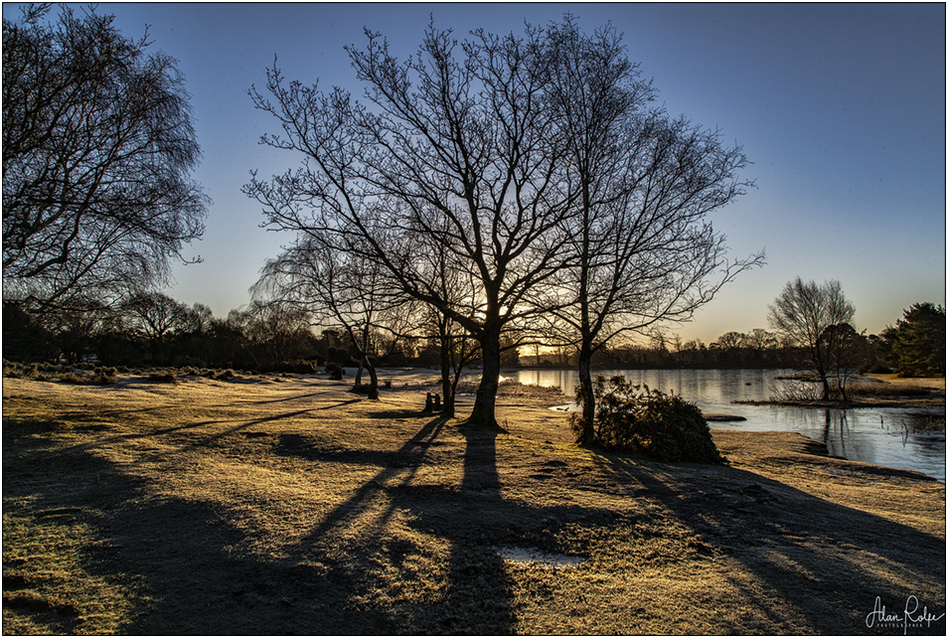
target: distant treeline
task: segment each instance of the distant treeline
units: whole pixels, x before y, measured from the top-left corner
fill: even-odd
[[[40,314],[30,314],[14,303],[3,303],[3,357],[9,361],[34,362],[94,363],[111,366],[193,366],[235,368],[254,371],[316,372],[331,364],[347,367],[359,366],[359,353],[343,329],[314,330],[310,317],[295,308],[277,303],[254,303],[231,311],[226,318],[215,317],[206,305],[187,306],[162,293],[144,293],[117,307],[97,306],[81,309],[48,309]],[[707,345],[700,340],[683,341],[673,332],[654,331],[644,342],[619,344],[594,355],[593,366],[607,368],[766,368],[807,366],[803,349],[782,342],[777,333],[755,328],[750,333],[728,332]],[[945,374],[945,310],[931,304],[917,304],[904,313],[904,318],[878,335],[854,335],[859,372],[898,372],[908,375]],[[380,355],[373,362],[378,366],[440,366],[439,339],[419,332],[398,337],[379,333],[376,340]],[[510,342],[503,354],[503,367],[576,367],[576,353],[569,347],[552,348],[534,343],[515,347]],[[478,365],[477,354],[470,363]]]
[[[95,363],[108,366],[233,368],[250,371],[314,372],[330,364],[346,367],[359,366],[359,352],[343,329],[315,329],[308,314],[286,304],[255,302],[229,312],[226,318],[215,317],[208,306],[201,304],[188,306],[160,293],[144,293],[117,307],[91,306],[81,309],[47,309],[41,313],[30,313],[9,300],[3,304],[3,359],[17,362]],[[373,341],[381,355],[373,362],[386,366],[439,366],[440,357],[437,339],[420,335],[395,338],[380,332]],[[504,366],[517,365],[516,352],[508,350]]]

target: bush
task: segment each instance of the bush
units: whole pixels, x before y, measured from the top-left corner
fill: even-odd
[[[281,362],[272,368],[273,371],[286,373],[303,374],[315,374],[318,370],[318,360],[295,359]]]
[[[167,383],[178,384],[177,374],[176,371],[170,370],[163,370],[150,373],[148,376],[148,381]]]
[[[605,449],[620,452],[639,452],[665,462],[724,463],[724,459],[719,453],[714,443],[707,423],[698,407],[676,395],[669,395],[630,383],[623,375],[616,375],[607,380],[602,376],[597,376],[594,387],[597,406],[594,424],[595,444]],[[582,425],[579,415],[574,415],[570,422],[578,435]]]
[[[60,376],[59,379],[60,383],[79,385],[85,384],[86,380],[78,375],[74,373],[70,372],[71,373],[65,373]]]
[[[118,382],[118,370],[114,367],[98,367],[90,383],[96,385],[110,385]]]

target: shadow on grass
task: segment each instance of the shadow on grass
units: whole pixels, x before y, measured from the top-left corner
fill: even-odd
[[[945,542],[937,537],[875,515],[827,501],[755,473],[733,468],[714,470],[715,482],[677,477],[668,483],[654,470],[662,465],[640,466],[620,455],[602,453],[592,456],[604,472],[610,473],[635,493],[656,499],[670,516],[698,534],[703,551],[711,555],[727,555],[743,564],[763,588],[733,579],[732,583],[774,624],[765,632],[789,632],[786,623],[790,618],[802,621],[819,634],[851,634],[895,632],[896,628],[882,628],[878,619],[872,628],[866,624],[878,596],[891,612],[902,615],[908,597],[915,596],[937,616],[945,612]],[[945,634],[945,617],[930,624],[907,628],[910,634]],[[905,591],[896,585],[901,578],[911,585]],[[701,476],[701,466],[690,466],[697,476]]]
[[[554,522],[612,517],[607,511],[571,506],[548,508],[535,507],[502,497],[497,460],[496,432],[473,429],[460,430],[465,439],[462,459],[446,451],[436,460],[429,460],[446,420],[440,417],[430,421],[397,452],[318,450],[300,436],[282,436],[279,454],[292,454],[311,460],[380,465],[384,468],[319,522],[294,549],[289,560],[299,566],[329,567],[324,578],[349,589],[345,603],[333,612],[336,628],[345,633],[383,633],[504,635],[516,631],[511,579],[498,552],[500,546],[523,545],[557,551],[549,525]],[[435,577],[444,558],[434,559],[427,575],[420,574],[415,563],[434,552],[413,535],[397,535],[396,530],[406,522],[417,532],[448,545],[445,587],[424,601],[409,601],[404,589],[410,590]],[[446,468],[460,461],[463,475],[459,486],[412,482],[427,460]],[[398,513],[401,523],[391,524]]]
[[[513,580],[496,550],[507,545],[560,553],[556,533],[564,522],[608,523],[620,515],[610,510],[571,505],[539,506],[503,496],[496,433],[474,429],[450,430],[443,418],[432,418],[394,451],[332,449],[307,435],[285,433],[274,439],[274,454],[312,461],[354,464],[366,479],[324,514],[315,515],[299,541],[282,549],[281,556],[259,554],[248,531],[258,513],[243,511],[247,519],[235,517],[234,504],[177,499],[170,483],[161,494],[83,445],[51,450],[45,435],[51,424],[21,425],[4,433],[4,516],[43,516],[64,526],[89,525],[95,538],[83,550],[82,566],[89,574],[137,593],[131,622],[117,630],[123,634],[510,634],[519,630]],[[839,506],[753,473],[731,468],[714,468],[715,480],[705,481],[702,467],[681,468],[667,481],[660,465],[638,466],[621,456],[593,455],[613,489],[652,500],[701,539],[700,552],[741,562],[762,587],[754,588],[736,578],[734,587],[774,625],[761,631],[788,632],[787,619],[801,619],[818,633],[845,634],[868,632],[864,621],[878,595],[890,610],[901,610],[907,596],[937,591],[945,579],[945,546],[938,538],[857,510]],[[13,593],[36,586],[25,565],[14,567]],[[83,633],[81,606],[77,615],[57,621],[56,632]],[[895,576],[920,585],[920,592],[899,592]],[[320,463],[311,470],[315,482],[330,471]],[[278,420],[297,413],[284,413],[239,425]],[[942,601],[920,601],[940,614]],[[923,632],[944,632],[944,619]],[[460,481],[445,479],[460,470]],[[59,613],[37,610],[37,616]]]
[[[217,424],[227,424],[233,420],[208,420],[163,428],[112,436],[51,451],[50,456],[68,455],[79,451],[90,450],[106,445],[172,434],[182,433]],[[235,434],[250,427],[266,423],[301,417],[309,413],[335,408],[359,402],[361,399],[353,399],[322,406],[298,410],[241,422],[223,430],[182,446],[181,451],[194,450],[203,447],[229,435]],[[106,430],[111,426],[104,425],[90,413],[69,415],[71,422],[92,422],[77,428],[85,433]],[[52,421],[40,422],[17,422],[9,422],[19,428],[36,430],[38,424],[45,424],[43,430],[53,432],[60,428],[59,422]],[[112,418],[118,418],[136,411],[121,412],[116,411],[108,414]]]
[[[34,442],[10,436],[4,439],[3,490],[5,519],[34,516],[48,528],[60,530],[54,544],[91,529],[91,539],[81,539],[81,564],[52,567],[68,571],[60,578],[56,570],[36,570],[37,558],[28,557],[12,563],[20,588],[63,593],[55,584],[57,578],[105,583],[104,591],[114,594],[114,600],[101,600],[102,589],[72,592],[77,618],[56,618],[42,612],[18,611],[35,615],[55,633],[87,633],[82,624],[83,616],[95,616],[100,608],[120,608],[130,602],[134,609],[125,616],[127,622],[113,631],[122,634],[241,634],[254,627],[278,633],[300,632],[300,626],[287,620],[284,610],[266,602],[291,596],[293,589],[273,569],[240,550],[245,535],[227,521],[214,504],[148,495],[146,483],[118,471],[116,466],[80,448],[36,463]],[[270,595],[265,599],[241,601],[239,595],[243,589]],[[5,551],[5,571],[10,558]],[[52,583],[42,583],[52,573]],[[5,550],[9,541],[4,533]]]

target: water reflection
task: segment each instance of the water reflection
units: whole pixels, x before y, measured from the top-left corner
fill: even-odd
[[[778,378],[793,373],[788,370],[617,370],[601,371],[603,375],[624,374],[630,381],[669,393],[674,392],[695,403],[706,413],[727,413],[744,416],[747,421],[728,423],[729,429],[754,431],[769,430],[794,431],[826,444],[830,454],[854,460],[923,472],[944,482],[946,478],[945,439],[945,408],[915,409],[887,408],[865,408],[845,410],[735,404],[734,401],[760,401],[769,399],[781,391],[782,383]],[[578,375],[575,370],[521,370],[516,377],[520,383],[561,388],[568,397],[573,397]]]

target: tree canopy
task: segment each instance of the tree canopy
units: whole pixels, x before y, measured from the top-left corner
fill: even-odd
[[[546,30],[527,26],[522,35],[497,36],[478,29],[464,42],[430,24],[417,55],[399,62],[381,35],[368,32],[365,49],[348,48],[357,77],[365,86],[365,101],[354,101],[347,92],[285,80],[276,64],[267,73],[266,92],[250,91],[256,107],[273,115],[283,133],[265,137],[262,143],[299,154],[302,166],[267,180],[253,178],[244,191],[263,205],[268,226],[296,233],[298,245],[322,244],[338,255],[357,256],[377,265],[387,286],[433,308],[478,341],[484,370],[470,421],[495,426],[494,410],[503,343],[511,348],[537,336],[542,321],[574,327],[594,350],[622,331],[646,327],[661,319],[685,319],[736,272],[761,258],[725,265],[724,238],[713,231],[704,216],[740,195],[747,184],[736,176],[747,162],[739,149],[723,147],[717,134],[646,107],[655,91],[637,78],[614,31],[607,28],[590,37],[580,33],[570,16]],[[724,267],[724,276],[707,280],[714,271]],[[445,273],[457,283],[446,288]]]
[[[917,303],[904,311],[903,319],[898,320],[895,327],[888,327],[882,335],[890,350],[888,361],[898,373],[906,375],[918,375],[945,374],[945,346],[946,316],[944,307],[931,303]]]
[[[149,50],[147,34],[136,40],[123,37],[113,25],[113,17],[100,15],[91,10],[78,17],[71,7],[63,7],[57,21],[46,21],[49,6],[28,9],[20,23],[3,19],[3,298],[44,305],[112,298],[161,282],[167,276],[169,259],[182,257],[182,245],[202,235],[208,200],[189,175],[200,157],[183,78],[170,56]]]

